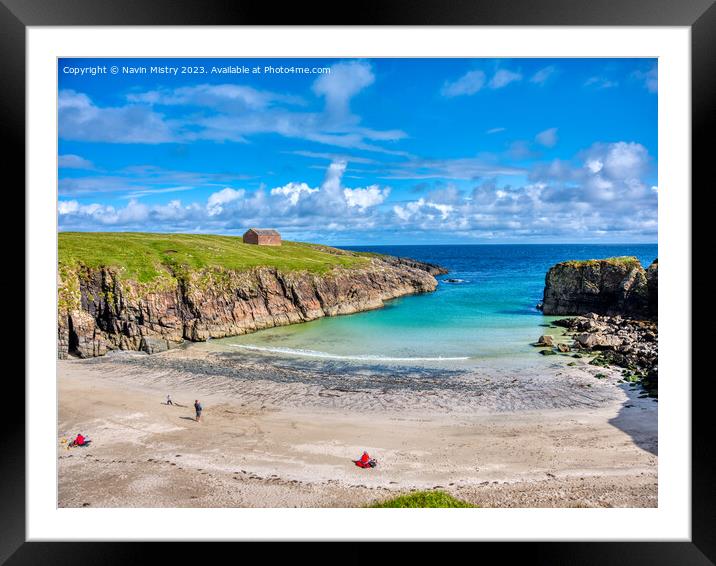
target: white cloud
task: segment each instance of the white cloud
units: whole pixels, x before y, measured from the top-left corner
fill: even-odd
[[[480,70],[474,70],[468,72],[464,75],[453,82],[446,81],[441,90],[442,95],[446,97],[452,97],[464,95],[471,95],[477,93],[485,85],[486,77],[484,72]]]
[[[189,105],[220,109],[226,111],[253,111],[262,110],[276,103],[296,104],[301,105],[305,103],[300,97],[284,95],[268,91],[262,91],[246,86],[234,84],[220,84],[216,85],[202,84],[193,86],[174,89],[165,89],[129,94],[126,99],[132,102],[154,105],[179,106]]]
[[[77,155],[71,154],[67,154],[63,155],[58,155],[58,167],[61,168],[86,169],[93,169],[94,165],[88,160]]]
[[[530,79],[530,82],[540,85],[544,85],[557,71],[557,68],[553,65],[551,65],[538,70]]]
[[[453,205],[434,202],[421,197],[419,200],[403,205],[395,205],[392,210],[399,220],[405,222],[412,221],[424,226],[426,222],[432,222],[438,219],[446,220],[455,209]]]
[[[387,186],[352,187],[343,185],[349,171],[347,162],[339,160],[331,163],[321,184],[315,187],[299,180],[268,190],[248,190],[228,187],[210,194],[206,201],[184,204],[176,198],[165,204],[143,204],[134,199],[123,208],[100,204],[82,204],[76,199],[61,200],[58,206],[60,230],[93,229],[134,230],[181,231],[240,234],[250,225],[272,226],[280,230],[286,239],[324,241],[334,238],[374,238],[390,232],[405,238],[417,237],[429,240],[434,232],[463,238],[523,238],[566,239],[573,241],[609,238],[625,241],[656,238],[658,193],[647,180],[650,158],[645,148],[637,142],[596,143],[568,160],[555,160],[532,167],[528,173],[529,182],[515,186],[490,180],[468,187],[466,182],[446,185],[440,181],[425,187],[421,196],[390,202],[393,195]],[[469,168],[476,164],[462,164]]]
[[[627,179],[631,179],[640,177],[646,167],[648,160],[648,153],[645,147],[637,143],[617,142],[619,143],[610,144],[606,149],[604,160],[604,171],[612,177]]]
[[[209,216],[214,216],[220,214],[223,210],[223,206],[244,197],[245,193],[243,189],[239,190],[235,190],[231,188],[226,188],[210,195],[207,201],[207,209]]]
[[[506,131],[506,128],[502,127],[495,127],[497,128],[492,128],[487,130],[486,133],[489,134],[493,134],[501,132]]]
[[[130,105],[119,107],[98,107],[84,94],[69,90],[61,90],[58,96],[58,122],[59,136],[64,139],[83,141],[120,143],[141,143],[154,144],[174,141],[176,137],[169,124],[165,121],[164,116],[143,105]]]
[[[519,81],[522,79],[522,75],[520,73],[511,71],[504,69],[499,69],[495,74],[490,81],[489,86],[490,88],[495,89],[503,88],[513,82]]]
[[[120,198],[133,199],[140,198],[144,196],[159,194],[163,194],[177,192],[181,192],[190,191],[195,189],[195,187],[189,186],[179,186],[175,187],[170,187],[154,189],[144,189],[132,191],[125,195]]]
[[[397,129],[378,130],[361,125],[361,118],[350,111],[350,99],[376,80],[368,62],[351,61],[334,64],[329,74],[322,75],[313,83],[313,92],[325,100],[324,112],[299,111],[295,107],[307,104],[300,97],[259,90],[237,84],[203,85],[131,93],[127,98],[128,104],[117,107],[99,106],[83,93],[67,90],[60,92],[59,132],[61,138],[70,140],[133,143],[190,142],[200,140],[223,142],[247,143],[254,134],[273,134],[289,138],[301,139],[332,146],[393,154],[407,155],[399,150],[382,146],[379,142],[393,142],[407,137],[407,133]],[[171,119],[163,113],[171,109]]]
[[[600,76],[593,76],[585,81],[585,86],[601,89],[615,88],[619,85],[618,81],[606,77]]]
[[[271,195],[282,195],[286,197],[289,202],[293,205],[297,204],[302,195],[306,195],[317,192],[319,189],[310,187],[305,183],[295,183],[291,182],[281,187],[274,188],[270,190]]]
[[[388,198],[390,192],[390,188],[381,189],[376,185],[372,185],[366,188],[357,188],[353,189],[347,188],[343,191],[346,201],[349,207],[358,207],[364,209],[381,204]]]
[[[334,64],[331,68],[331,72],[320,76],[313,84],[313,90],[316,94],[325,97],[326,109],[327,113],[334,118],[344,118],[350,114],[349,102],[353,97],[376,80],[369,63],[359,61],[350,61]]]
[[[519,167],[503,165],[495,160],[494,156],[486,155],[485,156],[445,159],[412,159],[396,165],[386,168],[386,173],[381,177],[387,179],[440,179],[463,180],[473,180],[478,178],[525,174],[525,170]]]
[[[535,136],[535,140],[542,146],[550,148],[555,146],[557,142],[557,128],[550,128],[539,133]]]
[[[597,173],[602,170],[603,166],[603,162],[599,159],[590,159],[586,161],[585,166],[593,173]]]
[[[58,201],[58,214],[62,215],[76,213],[79,209],[79,204],[75,199],[70,201]]]
[[[655,62],[647,71],[635,71],[632,76],[643,83],[644,87],[651,93],[657,93],[658,89],[658,67]]]

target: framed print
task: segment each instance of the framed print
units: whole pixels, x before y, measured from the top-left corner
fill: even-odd
[[[600,3],[515,3],[497,8],[479,3],[418,3],[408,12],[383,2],[350,19],[258,10],[255,6],[129,5],[110,2],[64,4],[3,1],[4,123],[13,142],[6,159],[26,184],[26,390],[7,393],[11,406],[24,397],[26,420],[10,422],[3,438],[3,558],[10,564],[88,560],[136,560],[139,541],[490,541],[502,556],[538,555],[544,563],[636,562],[709,564],[713,562],[713,491],[709,476],[706,395],[693,396],[691,308],[692,179],[705,176],[705,144],[714,93],[712,39],[716,12],[711,3],[629,2],[616,10]]]

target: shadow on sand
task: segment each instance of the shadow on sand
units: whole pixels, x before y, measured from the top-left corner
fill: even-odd
[[[658,417],[657,402],[652,398],[638,398],[644,394],[641,387],[631,387],[627,384],[620,384],[628,398],[623,404],[616,416],[608,421],[609,423],[629,435],[636,446],[658,457]]]

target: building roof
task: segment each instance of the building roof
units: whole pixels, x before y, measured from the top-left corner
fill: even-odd
[[[263,229],[251,228],[246,232],[253,232],[258,235],[271,235],[280,236],[279,232],[273,229]]]

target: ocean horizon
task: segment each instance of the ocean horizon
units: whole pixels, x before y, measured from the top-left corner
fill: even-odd
[[[323,318],[312,322],[263,330],[255,333],[212,341],[218,347],[263,353],[268,355],[344,361],[349,363],[420,364],[464,367],[500,364],[537,365],[550,362],[546,356],[538,356],[532,344],[543,333],[555,332],[546,328],[552,321],[564,317],[545,316],[536,307],[542,299],[546,272],[553,265],[562,261],[606,258],[617,256],[636,256],[645,268],[657,257],[658,244],[433,244],[424,245],[342,246],[346,250],[382,253],[437,264],[448,269],[450,273],[437,277],[439,284],[436,292],[403,297],[386,302],[385,308],[349,315]]]

